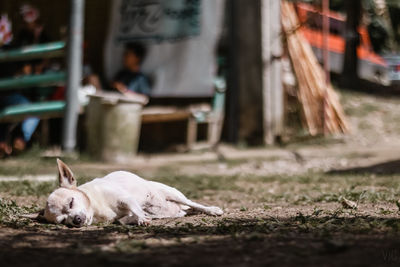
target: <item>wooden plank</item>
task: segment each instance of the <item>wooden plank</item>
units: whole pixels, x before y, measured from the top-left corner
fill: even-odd
[[[309,44],[299,30],[300,26],[293,4],[283,0],[282,5],[282,23],[286,36],[289,53],[298,81],[298,97],[302,107],[305,123],[311,135],[316,135],[324,132],[324,124],[326,128],[326,133],[332,134],[349,133],[350,129],[345,115],[340,104],[338,96],[331,85],[327,82],[324,73],[315,56]]]
[[[187,120],[191,115],[190,111],[186,109],[181,109],[174,107],[150,107],[148,108],[144,108],[142,111],[142,123],[167,122],[172,121]]]
[[[192,118],[189,118],[187,126],[187,134],[186,145],[188,150],[191,150],[192,148],[195,144],[197,140],[197,123],[196,119],[191,117]]]
[[[189,118],[190,117],[190,113],[188,112],[176,112],[178,113],[164,114],[142,114],[142,123],[146,123],[163,122],[174,121],[185,120]]]

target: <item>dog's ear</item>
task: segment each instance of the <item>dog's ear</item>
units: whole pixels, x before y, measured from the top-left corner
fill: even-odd
[[[59,172],[59,185],[60,187],[69,188],[75,188],[77,185],[76,180],[72,172],[66,164],[59,159],[57,159],[57,163]]]
[[[46,220],[44,216],[44,209],[40,211],[35,213],[28,214],[24,214],[20,215],[20,217],[29,219],[34,220],[40,222],[46,222]]]

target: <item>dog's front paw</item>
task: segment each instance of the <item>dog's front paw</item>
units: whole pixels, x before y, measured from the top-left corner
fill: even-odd
[[[146,217],[139,217],[135,215],[128,215],[130,216],[126,216],[118,220],[119,223],[123,225],[139,225],[148,226],[150,223],[151,219],[145,216]]]
[[[208,207],[207,212],[209,214],[215,216],[220,216],[224,213],[222,209],[218,207],[214,206],[210,207]]]
[[[139,219],[138,217],[137,224],[140,226],[149,226],[150,224],[151,219],[147,217],[140,217]]]

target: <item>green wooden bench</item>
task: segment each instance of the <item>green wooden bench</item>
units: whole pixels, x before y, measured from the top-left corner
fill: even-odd
[[[5,108],[0,111],[0,123],[9,123],[7,136],[11,133],[12,129],[17,125],[17,123],[29,117],[35,116],[41,118],[41,133],[40,142],[43,146],[48,144],[49,128],[49,124],[48,119],[54,118],[58,118],[63,116],[66,104],[65,101],[47,101],[45,102],[39,102],[27,104],[16,105],[10,106]]]
[[[43,119],[47,119],[62,116],[66,105],[65,101],[48,101],[44,102],[38,102],[27,104],[16,105],[10,106],[5,108],[0,111],[0,122],[17,122],[31,116],[37,116]]]
[[[9,62],[24,61],[34,59],[50,58],[59,57],[63,56],[65,52],[65,42],[54,42],[50,43],[42,44],[26,46],[21,48],[15,49],[10,50],[0,51],[0,62]]]
[[[48,120],[46,119],[61,117],[63,116],[66,104],[65,101],[47,101],[43,102],[38,102],[20,105],[13,105],[0,110],[0,123],[10,123],[14,125],[28,117],[39,117],[42,121],[42,143],[46,143],[48,134]],[[10,50],[0,51],[0,63],[10,62],[27,61],[27,60],[49,58],[60,57],[65,54],[65,42],[54,42],[50,43],[26,46],[21,48]],[[44,74],[5,78],[0,79],[0,91],[8,91],[12,92],[16,89],[21,90],[29,90],[30,88],[47,87],[66,82],[66,72],[49,72]]]
[[[0,51],[0,62],[12,62],[29,60],[34,59],[57,57],[63,56],[65,52],[65,42],[60,41],[43,44],[32,45],[10,50]],[[66,82],[66,72],[49,72],[44,74],[13,77],[0,79],[0,91],[12,91],[16,89],[23,89],[27,90],[34,87],[46,87]],[[10,107],[4,110],[0,111],[0,121],[5,121],[16,120],[34,114],[42,118],[47,116],[46,112],[53,115],[56,110],[60,115],[64,109],[65,103],[57,102],[53,104],[50,102],[39,102],[25,105],[22,109],[18,106],[14,107]]]
[[[58,84],[65,81],[66,77],[65,72],[51,72],[37,75],[29,75],[18,77],[8,78],[4,79],[0,79],[0,91],[9,91],[12,89],[20,89],[34,87],[44,87],[53,85]]]
[[[186,145],[189,150],[195,150],[209,148],[214,148],[220,140],[222,129],[224,117],[225,101],[225,97],[226,83],[224,78],[220,77],[220,78],[215,79],[214,83],[215,87],[215,91],[211,106],[208,104],[195,105],[189,106],[189,108],[191,115],[188,120],[187,131],[187,136]],[[205,142],[198,142],[197,137],[198,124],[208,124],[207,138]]]

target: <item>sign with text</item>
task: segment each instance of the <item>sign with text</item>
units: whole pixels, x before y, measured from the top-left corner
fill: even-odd
[[[200,9],[201,0],[122,0],[119,10],[120,22],[117,37],[117,41],[151,40],[155,40],[159,41],[171,39],[177,39],[199,35],[201,26],[201,7]]]
[[[147,47],[147,53],[140,70],[151,80],[151,97],[207,97],[213,95],[213,83],[216,72],[216,60],[215,53],[218,40],[221,35],[224,10],[224,0],[113,0],[110,21],[109,33],[105,43],[104,58],[105,73],[108,81],[112,81],[116,73],[123,68],[123,60],[124,47],[126,43],[139,41]]]

